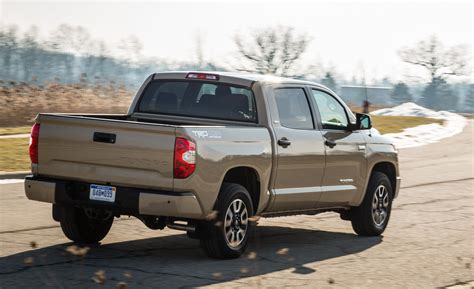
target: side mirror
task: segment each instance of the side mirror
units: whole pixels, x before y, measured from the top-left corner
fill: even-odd
[[[370,116],[368,114],[356,113],[356,123],[350,123],[348,127],[348,130],[352,131],[359,130],[367,130],[372,128],[372,124]]]
[[[367,130],[372,128],[372,122],[370,116],[367,114],[356,113],[356,126],[357,130]]]

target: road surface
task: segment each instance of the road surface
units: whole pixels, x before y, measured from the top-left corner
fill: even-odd
[[[474,281],[474,240],[473,124],[472,120],[462,133],[438,143],[421,147],[401,150],[400,155],[403,183],[399,198],[395,202],[389,226],[382,237],[358,237],[353,233],[349,222],[341,221],[337,214],[327,213],[315,216],[284,217],[260,220],[245,257],[235,260],[213,260],[205,257],[196,240],[188,239],[182,232],[170,230],[152,231],[133,218],[122,218],[115,222],[110,233],[100,246],[92,247],[83,258],[65,251],[72,244],[64,237],[57,223],[52,221],[49,204],[26,201],[21,183],[0,184],[0,288],[117,288],[118,284],[125,288],[182,288],[206,286],[210,288],[271,288],[292,287],[325,288],[428,288],[451,286]],[[97,283],[104,281],[102,286]]]

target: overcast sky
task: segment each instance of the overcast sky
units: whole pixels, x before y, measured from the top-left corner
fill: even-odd
[[[61,23],[84,26],[94,38],[101,39],[111,46],[127,35],[135,35],[143,42],[145,55],[177,60],[195,60],[195,41],[197,33],[202,35],[204,57],[217,63],[226,63],[235,57],[235,48],[232,38],[235,33],[245,33],[259,27],[279,25],[287,25],[295,27],[297,31],[308,34],[313,40],[304,58],[304,64],[321,64],[327,67],[332,66],[343,76],[360,75],[364,67],[368,79],[388,76],[395,80],[406,80],[404,75],[414,73],[398,58],[397,51],[402,47],[411,45],[434,34],[446,45],[469,44],[472,52],[473,34],[473,4],[469,1],[460,2],[452,1],[429,3],[431,1],[363,2],[358,1],[346,2],[337,1],[327,2],[315,1],[296,4],[292,2],[262,2],[258,4],[251,2],[216,3],[202,2],[110,2],[91,1],[75,2],[71,1],[55,2],[37,1],[33,2],[0,0],[0,24],[15,24],[23,31],[32,25],[36,25],[44,37]]]

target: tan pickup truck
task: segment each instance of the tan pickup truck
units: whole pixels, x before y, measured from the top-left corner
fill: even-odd
[[[310,82],[268,76],[221,72],[172,72],[154,74],[148,77],[134,98],[126,115],[86,114],[39,114],[32,129],[30,145],[32,174],[25,179],[25,189],[28,199],[52,203],[53,218],[60,223],[64,234],[77,243],[92,243],[101,241],[109,231],[114,219],[124,215],[137,217],[151,229],[173,228],[187,231],[188,236],[199,239],[204,250],[210,257],[231,258],[240,256],[247,246],[252,226],[257,216],[268,217],[333,211],[339,213],[342,219],[351,221],[356,234],[367,236],[379,235],[384,231],[389,220],[392,202],[400,188],[397,151],[389,140],[372,131],[370,117],[362,114],[354,115],[335,93],[323,86]]]

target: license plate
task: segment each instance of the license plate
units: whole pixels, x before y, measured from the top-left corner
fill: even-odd
[[[90,198],[91,200],[95,200],[111,202],[115,202],[116,188],[116,187],[100,185],[92,184],[90,186]]]

